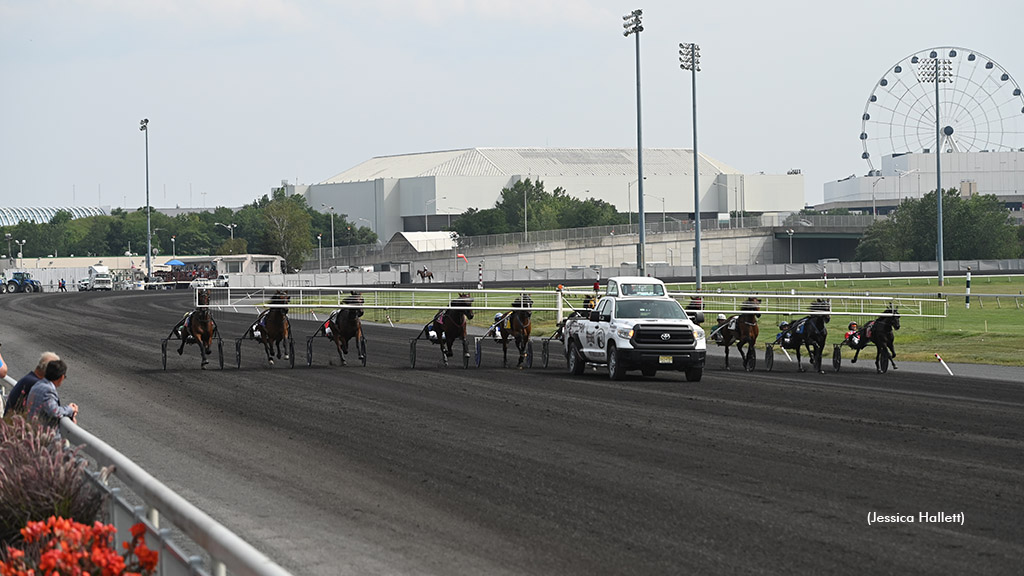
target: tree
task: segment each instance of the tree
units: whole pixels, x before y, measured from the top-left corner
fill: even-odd
[[[312,252],[313,246],[310,226],[311,218],[306,205],[305,198],[300,195],[287,196],[283,188],[274,190],[274,197],[262,211],[267,233],[268,244],[272,251],[285,259],[287,269],[297,269]]]

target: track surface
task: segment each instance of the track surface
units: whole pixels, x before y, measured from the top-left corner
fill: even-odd
[[[199,370],[198,350],[192,345],[181,358],[171,349],[166,372],[161,369],[160,340],[190,306],[190,293],[29,294],[1,296],[3,354],[19,376],[31,367],[43,349],[57,350],[71,367],[61,398],[81,405],[80,423],[296,574],[412,574],[951,573],[1020,574],[1024,559],[1024,389],[1020,382],[927,376],[902,370],[878,376],[869,362],[843,366],[841,373],[800,374],[778,356],[774,372],[723,371],[721,356],[711,357],[703,382],[687,383],[678,372],[612,383],[602,369],[571,378],[556,355],[548,369],[501,369],[498,346],[486,343],[483,368],[439,367],[437,349],[422,343],[416,369],[409,368],[409,329],[367,325],[369,366],[328,366],[335,354],[326,340],[316,341],[312,368],[305,365],[305,337],[315,331],[314,322],[292,321],[299,358],[294,369],[268,366],[256,341],[243,342],[241,370],[234,368],[234,338],[243,334],[254,315],[217,314],[228,367]],[[870,512],[918,516],[918,512],[964,513],[965,523],[867,524]]]

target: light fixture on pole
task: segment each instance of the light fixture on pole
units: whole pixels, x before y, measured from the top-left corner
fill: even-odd
[[[921,83],[935,83],[936,171],[937,221],[937,235],[936,256],[938,272],[938,286],[944,286],[943,216],[942,211],[943,203],[941,181],[941,161],[942,137],[944,133],[948,139],[953,133],[953,127],[947,126],[944,130],[940,128],[940,114],[939,83],[950,82],[952,77],[952,67],[951,60],[938,57],[937,51],[931,51],[929,58],[922,59],[918,71],[918,78]]]
[[[652,198],[660,200],[663,206],[662,214],[663,216],[662,225],[663,223],[662,230],[663,234],[666,230],[666,207],[665,198],[660,196],[654,195],[650,195]]]
[[[424,219],[424,231],[429,231],[428,216],[427,208],[431,203],[436,205],[437,197],[430,199],[425,200]]]
[[[27,241],[23,239],[21,240],[14,240],[14,243],[19,245],[19,249],[18,256],[21,260],[21,267],[24,267],[24,259],[23,248]]]
[[[214,224],[225,228],[229,230],[231,239],[233,242],[233,231],[238,225],[234,223],[228,224],[224,224],[219,222],[215,222]]]
[[[787,229],[786,232],[789,237],[789,263],[792,264],[793,262],[793,243],[794,229]]]
[[[643,186],[643,170],[641,104],[640,42],[640,34],[644,29],[642,25],[642,10],[637,9],[623,16],[624,36],[635,35],[636,77],[637,136],[638,196],[638,210],[639,242],[637,252],[637,266],[641,276],[646,275],[646,260],[645,255],[646,235]]]
[[[919,171],[919,169],[915,169],[907,171],[902,170],[897,168],[896,171],[898,174],[898,200],[897,205],[902,203],[902,190],[901,186],[902,178],[906,176]]]
[[[322,259],[322,234],[317,234],[318,244],[318,249],[319,269],[320,274],[323,272]]]
[[[627,184],[627,207],[629,219],[629,233],[632,233],[632,213],[631,190],[631,186],[638,183],[639,179],[637,179]],[[643,178],[646,179],[646,177]]]
[[[873,220],[877,220],[876,195],[875,190],[876,186],[880,181],[884,180],[884,177],[878,176],[872,184],[872,212]]]
[[[702,284],[701,245],[701,219],[699,185],[699,175],[697,137],[696,73],[700,70],[699,64],[700,48],[694,43],[679,43],[680,69],[690,70],[692,75],[693,150],[694,206],[695,236],[694,258],[695,270],[695,285],[697,291],[701,290]]]
[[[172,245],[172,258],[176,258],[176,236],[172,235],[171,239]]]
[[[145,136],[145,161],[146,183],[146,210],[147,232],[146,269],[146,281],[149,282],[152,273],[151,262],[152,249],[151,242],[151,233],[150,229],[151,225],[150,195],[149,186],[148,138],[148,119],[142,119],[140,122],[140,130],[144,132]]]
[[[332,259],[336,257],[335,252],[335,244],[334,221],[334,214],[335,208],[332,206],[328,206],[322,202],[321,206],[329,211],[330,215],[331,225],[331,237]]]

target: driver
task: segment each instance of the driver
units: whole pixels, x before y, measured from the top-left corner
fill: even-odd
[[[844,336],[845,340],[852,346],[856,346],[859,342],[860,337],[859,336],[858,324],[855,322],[851,322],[848,326],[848,330]]]

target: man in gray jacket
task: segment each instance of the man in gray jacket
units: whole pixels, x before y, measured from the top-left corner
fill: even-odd
[[[30,391],[26,404],[29,418],[38,418],[42,423],[55,429],[59,436],[59,422],[62,417],[68,417],[77,423],[78,406],[74,402],[66,406],[61,406],[57,390],[66,379],[67,364],[63,361],[58,359],[47,363],[45,377],[37,382]]]

